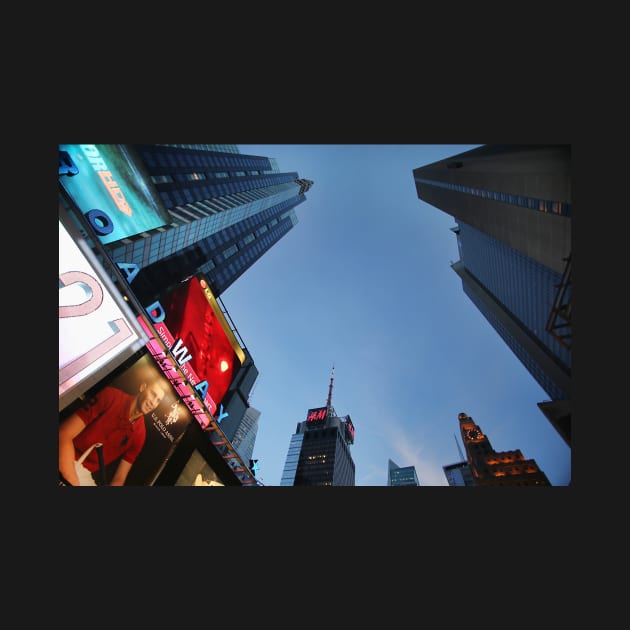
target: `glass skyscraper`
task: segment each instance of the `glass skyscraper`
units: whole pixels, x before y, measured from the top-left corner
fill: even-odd
[[[159,145],[137,144],[124,147],[149,187],[154,189],[169,218],[169,223],[106,245],[109,256],[114,263],[139,266],[139,270],[133,281],[133,291],[145,305],[158,299],[160,292],[171,289],[184,279],[199,272],[205,274],[215,296],[219,296],[258,259],[295,226],[298,220],[295,208],[306,200],[305,194],[314,182],[299,177],[297,172],[281,172],[273,158],[240,154],[236,145]]]
[[[401,467],[396,464],[390,459],[388,461],[388,471],[387,486],[420,486],[416,471],[414,466]]]
[[[457,224],[452,229],[456,236],[460,260],[451,265],[461,279],[463,290],[551,399],[539,405],[563,439],[570,445],[571,354],[571,206],[570,145],[486,145],[413,170],[417,194],[420,199],[452,216]]]

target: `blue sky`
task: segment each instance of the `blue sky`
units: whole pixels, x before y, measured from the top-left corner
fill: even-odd
[[[355,443],[350,447],[356,470],[356,486],[386,486],[388,458],[400,466],[415,466],[422,486],[448,486],[441,466],[461,461],[457,442],[463,452],[457,416],[463,410],[478,423],[497,452],[520,449],[526,459],[534,459],[554,486],[569,484],[571,451],[536,405],[549,398],[463,292],[460,279],[450,266],[458,257],[453,218],[417,198],[412,169],[474,148],[478,145],[311,145],[238,145],[241,153],[276,158],[280,169],[315,181],[304,202],[296,208],[299,223],[222,294],[222,299],[260,372],[249,403],[262,412],[253,455],[259,460],[257,476],[266,486],[279,486],[291,436],[310,408],[326,405],[331,368],[336,367],[332,403],[338,416],[350,415],[355,427]]]

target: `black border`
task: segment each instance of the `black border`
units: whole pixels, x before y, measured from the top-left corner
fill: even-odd
[[[219,559],[230,553],[261,577],[253,586],[259,590],[277,567],[286,576],[325,549],[354,577],[382,585],[403,568],[412,568],[415,586],[422,575],[448,590],[447,580],[461,577],[474,584],[488,563],[502,568],[488,576],[480,592],[501,590],[502,572],[520,576],[513,588],[540,601],[560,587],[577,559],[570,541],[595,480],[585,450],[592,451],[599,425],[613,418],[601,409],[611,388],[605,373],[596,366],[609,364],[604,354],[615,342],[595,341],[592,313],[624,291],[611,280],[605,294],[602,279],[610,276],[595,253],[610,236],[611,207],[592,194],[598,156],[582,138],[589,121],[577,125],[571,113],[577,106],[564,66],[552,63],[554,77],[540,76],[531,59],[497,78],[469,58],[463,47],[438,45],[436,58],[447,52],[454,65],[439,64],[428,72],[421,63],[403,73],[400,86],[391,78],[379,82],[357,58],[356,75],[345,65],[345,79],[324,83],[324,73],[284,73],[283,92],[297,79],[298,93],[258,95],[255,108],[235,104],[239,99],[224,84],[215,94],[210,111],[206,99],[172,98],[147,117],[154,104],[142,98],[107,101],[85,121],[60,115],[62,142],[92,139],[115,142],[133,141],[334,144],[571,143],[575,187],[573,237],[586,245],[574,248],[575,305],[573,487],[524,489],[378,488],[291,489],[274,487],[221,489],[211,502],[189,492],[164,488],[129,488],[87,497],[53,490],[56,526],[53,545],[67,539],[90,546],[99,540],[105,550],[126,542],[141,557],[135,562],[145,570],[156,565],[153,555],[163,533],[176,531],[196,542],[215,529],[223,532],[220,540],[213,538],[215,555],[203,557],[199,546],[162,550],[160,572],[169,575],[164,556],[170,552],[172,565],[189,564],[227,578]],[[128,538],[129,525],[152,541],[143,552]],[[44,172],[55,171],[56,143],[46,155]],[[126,119],[126,132],[120,133],[120,119]],[[112,123],[106,131],[100,128],[105,119]],[[51,202],[46,198],[38,205],[46,209]],[[454,587],[457,600],[462,594],[460,585]],[[50,451],[42,440],[45,461]],[[121,532],[121,514],[127,527]],[[430,568],[420,560],[431,559]]]

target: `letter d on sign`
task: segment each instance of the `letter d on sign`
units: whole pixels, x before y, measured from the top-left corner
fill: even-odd
[[[144,308],[148,314],[151,318],[154,323],[159,323],[165,320],[165,313],[159,301],[157,301]]]

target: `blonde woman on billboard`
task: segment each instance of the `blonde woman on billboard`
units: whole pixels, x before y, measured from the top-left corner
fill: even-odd
[[[66,485],[98,485],[94,479],[98,474],[100,467],[98,449],[95,445],[99,446],[105,468],[120,457],[120,461],[108,485],[117,486],[123,485],[146,440],[145,415],[150,413],[158,407],[167,392],[165,383],[161,379],[143,380],[136,395],[132,395],[116,387],[104,387],[61,423],[59,429],[59,472]]]

